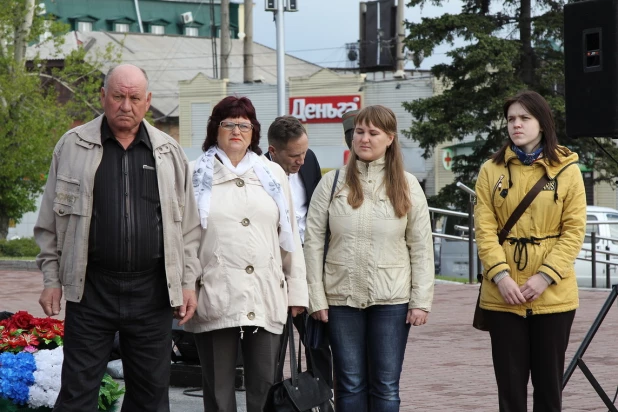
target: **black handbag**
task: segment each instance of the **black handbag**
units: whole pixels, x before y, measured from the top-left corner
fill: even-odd
[[[291,378],[275,383],[269,390],[265,404],[262,412],[334,412],[331,400],[333,396],[332,392],[327,383],[319,374],[314,366],[311,371],[302,372],[301,355],[301,342],[299,342],[298,363],[296,359],[292,317],[291,313],[288,313],[287,325],[284,329],[284,337],[280,351],[277,376],[283,376],[283,371],[286,354],[286,343],[288,343],[290,352],[290,360]],[[307,351],[307,362],[314,365],[309,351]]]
[[[510,231],[514,225],[542,189],[549,181],[547,175],[543,175],[520,202],[498,234],[498,238],[500,246],[505,241]],[[484,314],[484,310],[480,306],[480,300],[483,276],[478,273],[477,278],[480,284],[479,293],[477,300],[472,324],[474,328],[483,331],[489,331],[489,324]]]

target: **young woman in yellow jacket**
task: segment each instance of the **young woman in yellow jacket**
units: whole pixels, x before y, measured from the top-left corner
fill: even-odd
[[[543,97],[532,91],[524,91],[507,100],[503,108],[508,127],[509,138],[500,150],[482,166],[476,185],[475,227],[478,249],[484,270],[480,304],[489,323],[494,367],[498,389],[500,412],[527,411],[527,385],[531,374],[534,391],[534,411],[556,412],[561,410],[561,397],[565,355],[571,327],[578,304],[578,292],[574,269],[574,262],[581,248],[585,234],[586,208],[585,190],[581,173],[577,165],[578,156],[565,147],[558,145],[551,109]],[[499,243],[498,234],[523,198],[544,174],[549,181],[514,225],[503,244]]]

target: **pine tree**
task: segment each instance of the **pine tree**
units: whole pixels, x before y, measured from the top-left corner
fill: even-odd
[[[418,24],[406,23],[410,33],[406,40],[406,47],[415,55],[429,56],[439,44],[450,44],[453,48],[447,54],[453,61],[449,64],[438,64],[431,69],[433,75],[442,81],[445,87],[444,92],[427,99],[404,103],[404,107],[417,119],[404,134],[420,144],[426,158],[431,156],[438,145],[444,143],[458,144],[465,138],[474,139],[473,152],[469,155],[454,156],[452,169],[458,180],[473,188],[476,177],[482,163],[502,145],[507,136],[502,107],[505,99],[524,89],[535,90],[546,98],[553,110],[559,142],[579,153],[581,165],[594,170],[594,180],[612,182],[618,171],[616,163],[604,153],[593,139],[569,139],[565,132],[563,17],[564,2],[560,0],[538,0],[532,9],[531,0],[509,1],[465,0],[460,14],[445,14],[436,18],[425,18]],[[444,207],[450,205],[464,210],[468,197],[452,183],[441,190],[439,194],[430,199],[431,205]],[[618,150],[611,139],[596,139],[614,158],[618,158]],[[413,0],[408,3],[409,7],[425,5],[428,0]],[[441,5],[449,0],[432,0],[430,4]],[[455,46],[457,38],[463,40],[464,46]]]

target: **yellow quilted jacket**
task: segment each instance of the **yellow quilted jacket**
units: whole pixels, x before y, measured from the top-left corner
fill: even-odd
[[[535,314],[557,313],[573,310],[578,307],[578,290],[574,270],[574,262],[581,248],[585,234],[586,208],[585,190],[581,173],[577,165],[578,155],[569,151],[567,156],[558,153],[560,163],[551,165],[543,158],[529,166],[523,165],[509,147],[505,155],[505,164],[497,164],[490,160],[482,166],[476,185],[475,225],[478,250],[484,270],[480,306],[484,309],[509,312],[524,316]],[[520,287],[532,276],[540,271],[550,276],[554,281],[536,301],[513,305],[507,304],[502,297],[497,286],[491,279],[502,270],[509,270],[511,276]],[[551,180],[536,197],[511,230],[505,242],[501,246],[498,241],[498,233],[525,195],[544,174]]]

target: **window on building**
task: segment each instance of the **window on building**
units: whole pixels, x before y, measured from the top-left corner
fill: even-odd
[[[150,30],[151,33],[154,34],[161,35],[165,34],[165,27],[161,25],[151,25]]]
[[[114,26],[114,31],[117,32],[126,33],[130,31],[130,27],[129,24],[125,23],[115,23]]]
[[[199,36],[199,32],[197,27],[185,27],[185,35],[188,36],[196,37]]]
[[[79,21],[77,24],[77,31],[82,32],[92,32],[93,24],[92,22]]]

